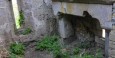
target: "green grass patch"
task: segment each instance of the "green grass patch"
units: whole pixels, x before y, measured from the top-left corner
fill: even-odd
[[[9,51],[10,53],[9,52],[10,56],[9,54],[10,57],[8,58],[21,58],[22,55],[24,55],[25,47],[22,43],[15,43],[17,42],[13,43],[10,45]]]
[[[38,42],[37,43],[36,49],[38,50],[42,50],[41,51],[45,50],[49,51],[53,53],[54,58],[69,58],[69,54],[67,52],[65,53],[66,52],[62,53],[61,49],[62,51],[62,48],[60,44],[59,43],[59,37],[54,35],[55,36],[45,36],[42,41]]]
[[[24,23],[24,18],[25,20],[24,16],[23,11],[19,11],[19,16],[16,17],[16,28],[19,29]]]
[[[21,34],[26,35],[30,34],[32,31],[30,28],[28,28],[24,29],[21,33]]]

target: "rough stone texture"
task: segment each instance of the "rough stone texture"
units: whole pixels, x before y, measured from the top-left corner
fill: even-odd
[[[53,54],[47,51],[36,51],[36,42],[35,44],[34,42],[30,44],[26,47],[25,54],[24,58],[53,58]]]
[[[14,28],[13,24],[13,20],[12,13],[10,12],[12,12],[10,7],[11,5],[9,1],[7,0],[0,0],[0,58],[7,58],[8,57],[8,53],[7,49],[9,44],[12,40],[13,30],[14,32],[13,26]]]
[[[27,28],[28,27],[32,29],[33,31],[31,35],[31,37],[27,35],[28,36],[22,36],[22,39],[21,40],[29,41],[33,40],[38,39],[46,35],[54,33],[56,31],[54,31],[56,27],[56,21],[54,20],[56,20],[54,16],[53,17],[52,5],[52,1],[50,0],[21,0],[22,4],[22,7],[21,5],[23,12],[24,10],[25,20],[25,27]],[[23,39],[23,37],[25,38],[27,39]]]
[[[110,38],[109,36],[110,40],[110,45],[109,43],[110,47],[110,51],[109,49],[110,56],[114,58],[115,56],[114,57],[115,53],[115,39],[114,41],[115,37],[115,30],[112,30],[110,34]]]
[[[115,58],[115,30],[112,30],[110,33],[110,37],[109,35],[110,41],[110,45],[109,43],[110,47],[110,51],[109,49],[110,56],[111,58]],[[115,22],[115,11],[114,13],[115,9],[115,3],[113,4],[112,17],[112,22]],[[115,29],[115,25],[113,23],[113,29]]]
[[[3,41],[5,45],[5,41],[7,41],[7,45],[10,40],[11,42],[11,38],[14,30],[13,27],[14,27],[13,24],[13,20],[12,13],[10,12],[12,12],[10,7],[11,5],[9,1],[7,0],[0,0],[0,40],[2,43]],[[0,45],[2,45],[1,43]]]
[[[60,11],[61,12],[70,14],[82,16],[83,15],[83,11],[88,11],[91,15],[92,17],[96,18],[100,21],[102,29],[103,28],[107,28],[112,29],[112,25],[111,22],[108,21],[111,21],[112,17],[111,19],[112,15],[111,17],[112,11],[112,5],[107,5],[93,4],[86,4],[72,3],[66,3],[62,2],[64,3],[58,2],[53,2],[53,10],[55,15]]]
[[[102,32],[99,21],[96,19],[89,17],[77,16],[69,14],[63,13],[59,12],[61,13],[58,13],[58,19],[59,17],[58,21],[58,25],[59,23],[58,27],[61,38],[62,38],[67,41],[65,41],[66,43],[69,42],[67,43],[74,41],[72,40],[80,39],[78,40],[82,43],[92,42],[92,44],[93,44],[95,40],[95,36],[100,37],[102,34]],[[103,42],[102,43],[103,45]]]
[[[79,3],[87,3],[90,4],[88,3],[93,4],[113,4],[111,3],[115,2],[115,0],[51,0],[54,2],[66,2]]]

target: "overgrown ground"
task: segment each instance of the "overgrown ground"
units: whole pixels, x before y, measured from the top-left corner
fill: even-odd
[[[10,53],[10,58],[103,58],[103,54],[104,54],[102,49],[96,46],[94,47],[89,46],[91,45],[81,45],[78,40],[74,41],[74,42],[68,45],[62,45],[59,37],[57,36],[46,36],[42,39],[44,40],[38,41],[34,41],[27,43],[28,42],[24,43],[20,43],[18,42],[11,44],[9,51],[10,52],[9,55]]]

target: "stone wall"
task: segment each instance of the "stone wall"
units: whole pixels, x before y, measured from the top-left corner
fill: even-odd
[[[93,4],[113,4],[111,3],[115,2],[115,0],[53,0],[51,1],[58,2],[66,2],[79,3],[87,3],[90,4],[88,3]]]
[[[14,33],[14,29],[13,28],[14,26],[13,22],[14,24],[12,10],[11,9],[11,5],[10,1],[6,0],[0,0],[0,58],[2,58],[7,57],[7,56],[6,52],[2,52],[5,51],[6,51],[7,48],[10,42],[12,42],[12,36]],[[4,55],[3,56],[3,54],[4,54]]]
[[[6,38],[7,36],[9,37],[5,39],[9,40],[7,39],[11,38],[12,34],[13,34],[14,28],[13,29],[14,25],[13,14],[11,8],[11,2],[7,0],[0,0],[0,21],[1,19],[0,24],[0,32],[1,30],[0,35],[4,35]]]
[[[111,58],[115,58],[115,30],[111,30],[110,35],[109,39],[110,37],[110,45],[109,43],[110,47],[110,51],[109,49],[110,57]],[[112,22],[115,22],[115,4],[113,4],[113,5],[112,18]],[[114,26],[113,27],[114,29]]]
[[[55,27],[56,23],[56,20],[54,16],[53,17],[52,5],[52,1],[50,0],[20,0],[22,1],[19,1],[23,3],[19,4],[20,6],[20,10],[21,8],[24,12],[25,20],[25,25],[26,29],[27,27],[31,28],[33,32],[32,33],[32,34],[24,36],[19,36],[21,37],[20,40],[23,41],[29,41],[33,40],[38,39],[46,35],[54,33],[55,31],[56,25]]]

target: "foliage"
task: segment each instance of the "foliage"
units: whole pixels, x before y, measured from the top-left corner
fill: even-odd
[[[24,18],[25,20],[22,9],[20,12],[19,10],[19,15],[14,19],[16,19],[15,24],[16,22],[16,28],[19,29],[24,23]],[[16,13],[15,15],[17,15]]]
[[[95,58],[94,55],[89,54],[85,54],[81,57],[84,58]]]
[[[14,55],[14,54],[19,55],[23,55],[24,54],[25,46],[21,43],[12,43],[10,46],[10,53]]]
[[[62,53],[61,48],[62,50],[61,46],[60,46],[58,41],[59,37],[54,35],[55,36],[45,36],[42,41],[38,42],[37,45],[36,49],[39,50],[44,51],[42,50],[47,50],[52,52],[54,56],[54,58],[70,58],[68,53],[66,52]]]
[[[63,53],[62,54],[62,58],[70,58],[69,52],[65,52]]]
[[[9,58],[23,58],[23,55],[17,55],[13,53],[10,53]]]
[[[103,55],[101,49],[98,49],[96,52],[95,58],[103,58]]]
[[[79,54],[81,50],[80,48],[75,48],[73,52],[75,53],[73,54]]]
[[[46,50],[50,51],[55,50],[60,50],[61,48],[59,44],[58,43],[58,37],[56,36],[45,36],[42,41],[38,42],[37,43],[37,48],[36,46],[37,50]]]
[[[70,58],[70,56],[69,52],[65,51],[60,51],[60,53],[54,53],[54,58]]]
[[[86,53],[82,55],[75,55],[71,58],[95,58],[94,55]]]
[[[17,58],[17,55],[13,53],[10,53],[9,58]]]
[[[33,31],[29,28],[27,28],[23,31],[22,32],[21,34],[26,35],[31,33]]]
[[[84,43],[80,43],[79,48],[86,48],[86,49],[91,47],[90,43],[88,42],[82,42]]]
[[[19,14],[19,24],[20,26],[25,23],[24,22],[25,17],[24,19],[23,11],[20,11]]]
[[[44,51],[42,50],[46,50],[49,51],[53,53],[54,58],[72,58],[70,57],[75,58],[103,58],[102,53],[101,54],[100,50],[98,50],[96,51],[96,55],[90,54],[92,53],[84,52],[83,54],[79,54],[82,52],[82,48],[87,49],[85,48],[90,48],[90,47],[89,43],[85,44],[84,43],[82,44],[78,47],[73,49],[73,51],[71,55],[70,56],[69,51],[68,53],[66,48],[64,49],[63,50],[58,41],[59,37],[55,36],[46,36],[42,38],[44,39],[43,40],[38,42],[37,43],[36,49],[39,50]]]

